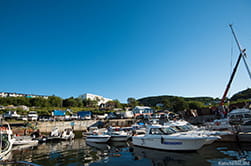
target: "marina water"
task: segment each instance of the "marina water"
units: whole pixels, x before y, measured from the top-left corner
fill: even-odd
[[[243,143],[239,145],[235,143],[222,143],[218,142],[204,146],[199,150],[195,152],[174,152],[155,150],[132,146],[129,142],[113,142],[106,144],[88,143],[87,144],[83,138],[79,138],[72,141],[64,141],[56,143],[45,143],[34,146],[16,146],[0,164],[12,166],[13,165],[21,165],[14,162],[17,161],[23,161],[45,166],[98,166],[147,166],[163,166],[167,165],[174,166],[192,166],[196,165],[199,166],[210,165],[214,166],[223,165],[251,165],[251,144]]]

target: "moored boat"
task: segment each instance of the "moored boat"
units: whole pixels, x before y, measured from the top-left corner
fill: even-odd
[[[62,131],[61,139],[66,140],[71,140],[75,138],[75,135],[72,129],[73,128],[67,128],[65,129],[64,129],[63,133]]]
[[[108,142],[111,136],[106,134],[100,133],[93,133],[93,134],[86,137],[86,141],[89,142],[103,143]]]
[[[127,141],[131,136],[130,132],[129,131],[127,132],[123,130],[119,127],[111,127],[109,128],[107,133],[111,136],[110,141]]]
[[[31,139],[33,138],[29,136],[16,136],[15,138],[14,136],[14,140],[13,145],[22,145],[29,144],[33,145],[38,144],[38,140]]]
[[[177,132],[173,129],[170,127],[157,125],[159,126],[149,126],[149,127],[146,134],[144,135],[132,136],[132,141],[133,145],[150,148],[163,150],[182,151],[195,151],[199,149],[204,145],[208,143],[208,138],[210,137],[203,135],[192,135],[188,133],[184,132]],[[213,139],[211,140],[215,140],[217,139]]]
[[[12,134],[13,134],[11,129],[8,123],[6,121],[7,127],[3,126],[1,122],[0,131],[0,160],[1,160],[11,151],[13,144],[14,140],[12,138]]]

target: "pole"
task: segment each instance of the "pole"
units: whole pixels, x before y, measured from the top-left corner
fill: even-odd
[[[236,72],[242,57],[243,57],[247,54],[245,53],[246,49],[242,50],[239,42],[238,41],[233,29],[232,24],[229,24],[229,28],[230,27],[233,34],[235,40],[240,51],[240,54],[236,63],[233,71],[231,75],[230,79],[228,83],[225,91],[221,99],[220,106],[223,106],[224,104],[224,102],[230,87],[232,82],[234,78],[234,76]]]
[[[246,52],[245,54],[246,49],[241,49],[241,47],[236,35],[233,29],[232,24],[229,24],[230,27],[233,34],[235,40],[237,44],[239,50],[242,55],[242,58],[244,62],[246,68],[250,78],[251,80],[251,73],[245,58],[246,58],[247,54],[246,56]]]
[[[235,74],[237,70],[239,64],[242,56],[242,54],[240,54],[237,61],[233,71],[231,75],[230,79],[225,90],[220,103],[220,106],[223,106],[224,104],[225,99],[227,94],[229,90]]]

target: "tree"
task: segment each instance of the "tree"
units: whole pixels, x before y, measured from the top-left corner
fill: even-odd
[[[189,104],[188,105],[189,109],[197,109],[197,110],[203,107],[203,103],[198,101],[191,101],[187,103]]]
[[[60,97],[54,96],[49,96],[47,100],[48,100],[49,106],[54,107],[62,107],[63,98],[62,100]]]
[[[83,107],[83,102],[81,98],[75,98],[75,100],[78,108],[79,107]]]
[[[132,98],[128,98],[127,100],[128,106],[133,107],[137,106],[139,103],[136,99],[131,97]]]
[[[86,107],[97,107],[98,101],[89,99],[84,99],[83,101],[83,105]]]
[[[64,100],[63,101],[63,106],[66,107],[76,107],[78,103],[77,102],[73,97],[69,97],[71,98],[68,98]]]
[[[172,99],[172,104],[173,110],[174,112],[185,111],[183,110],[188,109],[188,105],[186,101],[185,102],[184,98],[178,97],[176,97]]]
[[[31,98],[30,101],[31,106],[46,107],[50,106],[49,105],[48,100],[41,97],[34,97],[36,98]]]
[[[116,100],[109,101],[105,104],[107,108],[111,109],[116,108],[122,108],[122,106],[120,102],[118,102],[120,101],[116,99]]]
[[[170,100],[166,99],[165,99],[161,102],[163,105],[164,110],[165,109],[169,109],[173,107],[172,106]]]

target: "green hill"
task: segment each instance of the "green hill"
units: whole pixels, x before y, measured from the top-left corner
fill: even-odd
[[[233,95],[230,100],[233,101],[242,100],[251,99],[251,90],[249,87],[248,89],[241,91]]]
[[[219,98],[207,97],[182,97],[166,95],[162,95],[164,96],[152,96],[139,99],[137,101],[142,105],[153,107],[157,105],[155,104],[164,104],[171,103],[177,99],[178,98],[183,100],[188,103],[195,102],[199,102],[206,106],[210,104],[213,105],[217,105],[220,101],[220,99]],[[241,91],[233,95],[230,99],[230,101],[235,101],[251,99],[251,90],[249,87],[248,89]]]
[[[173,101],[177,99],[175,98],[180,98],[187,102],[200,102],[204,104],[205,105],[217,103],[219,100],[220,99],[215,99],[211,97],[185,97],[171,96],[165,95],[167,96],[155,96],[147,97],[139,99],[138,100],[140,104],[147,106],[151,106],[152,107],[157,105],[155,104],[164,104],[168,102],[172,102]]]

